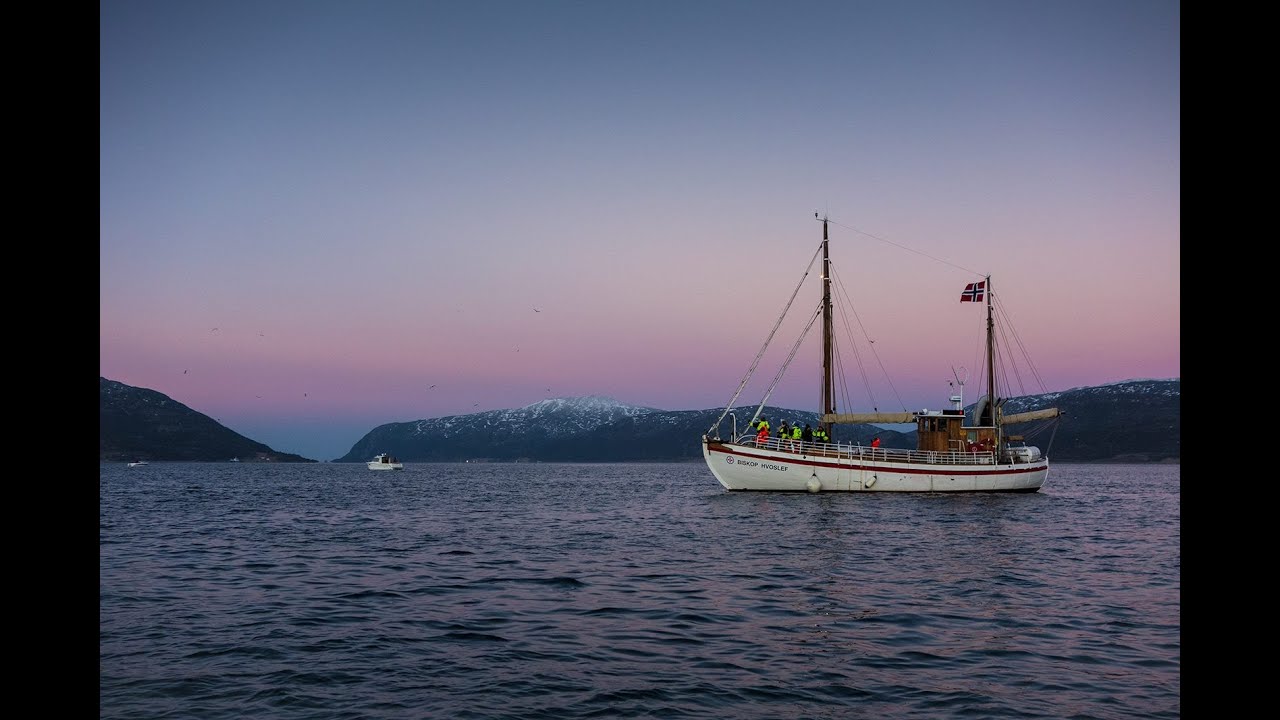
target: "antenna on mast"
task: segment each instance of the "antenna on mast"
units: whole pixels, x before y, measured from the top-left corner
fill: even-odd
[[[948,381],[949,386],[954,387],[959,386],[959,392],[950,396],[950,400],[954,405],[953,409],[963,411],[963,402],[964,386],[967,379],[967,370],[962,366],[959,370],[964,373],[964,379],[957,373],[955,367],[952,367],[952,371],[955,381]]]

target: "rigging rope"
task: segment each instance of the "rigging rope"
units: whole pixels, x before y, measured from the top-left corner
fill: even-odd
[[[844,328],[845,336],[849,338],[849,346],[853,351],[862,380],[864,390],[868,397],[870,406],[874,412],[880,412],[879,403],[874,393],[873,384],[868,375],[848,320],[850,314],[856,322],[863,338],[867,343],[872,357],[875,361],[886,384],[904,412],[906,408],[880,355],[875,348],[874,340],[870,338],[865,325],[857,312],[850,294],[834,266],[832,271],[838,292],[836,294],[841,303],[836,306],[840,311],[840,320]],[[840,377],[843,382],[844,375],[842,370]],[[851,403],[848,407],[854,407]]]
[[[759,416],[772,393],[779,383],[785,372],[796,355],[804,339],[808,334],[816,320],[822,315],[822,303],[820,303],[794,344],[786,360],[782,365],[753,415],[752,422]]]
[[[755,372],[764,354],[789,311],[804,283],[811,271],[821,252],[822,247],[821,242],[813,257],[804,272],[800,280],[773,327],[722,414],[708,430],[708,434],[715,431],[732,409],[734,404]],[[751,427],[756,421],[763,406],[763,402],[747,425]]]

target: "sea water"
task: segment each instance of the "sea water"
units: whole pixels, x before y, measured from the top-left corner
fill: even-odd
[[[787,494],[726,492],[702,464],[406,464],[404,471],[370,471],[362,464],[102,464],[100,470],[100,718],[406,718],[1178,718],[1180,714],[1180,468],[1176,465],[1055,465],[1043,490],[1033,494]]]

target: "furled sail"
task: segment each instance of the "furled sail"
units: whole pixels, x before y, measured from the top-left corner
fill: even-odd
[[[825,414],[821,416],[820,422],[834,424],[858,424],[881,423],[892,424],[915,423],[915,414],[909,412],[893,413],[873,412],[871,413],[837,413]]]
[[[1020,413],[1008,414],[1003,416],[1003,423],[1007,425],[1054,418],[1060,416],[1060,411],[1057,407],[1031,411]]]

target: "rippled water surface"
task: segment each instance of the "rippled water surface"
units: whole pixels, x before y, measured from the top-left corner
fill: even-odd
[[[703,464],[410,464],[401,472],[372,472],[361,465],[154,464],[100,466],[100,718],[609,718],[1180,718],[1180,468],[1175,465],[1056,465],[1043,491],[1031,495],[767,494],[724,492]]]

